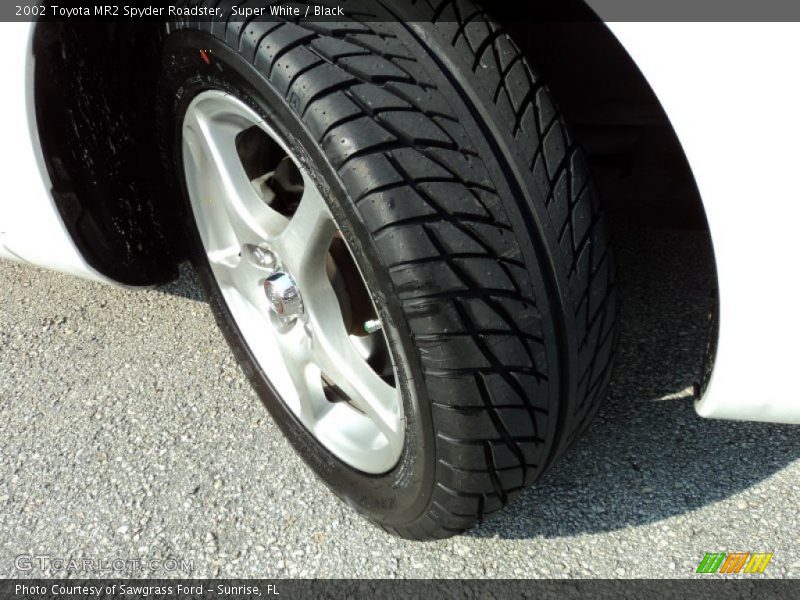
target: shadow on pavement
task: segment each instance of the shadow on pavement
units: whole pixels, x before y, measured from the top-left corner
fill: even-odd
[[[170,283],[157,287],[156,291],[170,295],[176,296],[190,300],[200,302],[207,302],[204,293],[191,265],[187,261],[180,265],[179,270],[180,274],[178,279]]]

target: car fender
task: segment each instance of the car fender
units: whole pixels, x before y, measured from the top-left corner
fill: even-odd
[[[115,283],[89,266],[74,244],[57,210],[50,192],[52,186],[42,156],[33,102],[33,64],[32,37],[34,29],[30,23],[0,23],[0,51],[3,57],[4,80],[8,83],[3,103],[4,109],[3,142],[0,146],[0,163],[7,192],[0,196],[0,257],[44,267],[72,275],[110,284]]]
[[[796,341],[800,335],[800,312],[798,308],[797,243],[800,203],[796,181],[800,160],[796,147],[800,136],[800,80],[794,76],[800,45],[797,23],[623,23],[609,23],[610,29],[632,57],[660,100],[682,145],[699,189],[711,231],[719,282],[719,339],[710,385],[695,407],[700,415],[708,417],[793,423],[800,423],[800,401],[794,376],[799,355]]]

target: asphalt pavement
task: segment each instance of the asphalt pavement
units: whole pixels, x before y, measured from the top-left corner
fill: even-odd
[[[622,349],[607,402],[590,430],[562,462],[499,517],[460,537],[435,543],[412,543],[391,537],[360,518],[319,483],[281,435],[236,365],[189,269],[172,285],[152,291],[123,291],[27,266],[0,263],[0,577],[92,575],[55,568],[58,559],[88,559],[97,568],[115,565],[123,569],[106,575],[198,577],[691,577],[706,551],[774,552],[764,577],[800,577],[800,430],[789,426],[702,420],[692,411],[691,386],[699,376],[713,279],[702,261],[709,247],[698,232],[637,228],[617,236],[623,304]]]

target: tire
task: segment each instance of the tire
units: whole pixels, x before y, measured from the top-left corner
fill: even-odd
[[[606,393],[618,335],[615,271],[604,210],[589,176],[587,166],[547,88],[506,33],[470,3],[432,0],[415,7],[415,17],[403,20],[396,3],[367,3],[371,11],[382,11],[375,22],[309,23],[226,20],[175,23],[165,41],[161,111],[167,138],[164,150],[182,185],[192,258],[215,315],[248,378],[298,453],[337,495],[387,532],[413,540],[441,538],[462,532],[495,513],[546,472],[589,424]],[[370,473],[347,464],[308,430],[270,382],[270,365],[259,364],[209,262],[193,213],[182,155],[182,124],[193,101],[209,90],[220,90],[260,115],[322,191],[379,314],[392,362],[405,425],[401,455],[389,470]]]

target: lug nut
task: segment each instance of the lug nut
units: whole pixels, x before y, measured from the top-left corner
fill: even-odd
[[[282,272],[276,272],[269,276],[264,283],[264,289],[266,294],[269,307],[285,325],[292,323],[299,317],[303,315],[304,309],[303,302],[296,284],[292,277],[286,273]]]

